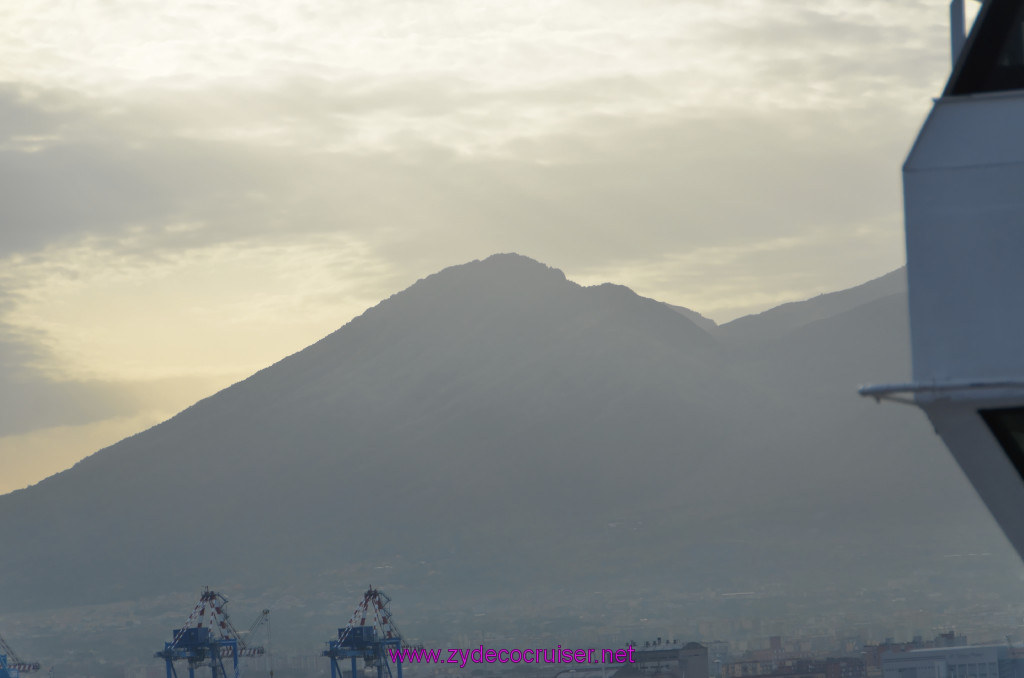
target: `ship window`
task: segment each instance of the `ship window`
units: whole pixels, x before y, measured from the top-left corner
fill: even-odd
[[[1002,447],[1020,475],[1024,478],[1024,407],[1013,408],[981,410],[980,414]]]
[[[945,95],[960,95],[981,92],[1024,89],[1024,0],[988,0],[979,13],[964,49],[964,53],[955,70],[946,89]]]

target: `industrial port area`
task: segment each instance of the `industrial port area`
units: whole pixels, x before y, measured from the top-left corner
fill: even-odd
[[[322,635],[317,652],[274,651],[271,608],[261,608],[250,623],[236,626],[227,612],[228,598],[220,592],[204,587],[190,614],[169,632],[147,662],[110,660],[92,651],[50,665],[21,655],[0,635],[0,678],[316,678],[489,678],[501,676],[509,678],[860,678],[1021,678],[1024,674],[1024,645],[1007,634],[997,641],[971,643],[962,631],[949,630],[927,637],[864,639],[872,633],[812,635],[806,632],[793,635],[742,636],[721,625],[699,626],[701,642],[665,637],[620,642],[618,652],[590,653],[590,661],[573,660],[568,642],[572,634],[565,635],[567,644],[547,647],[547,660],[539,644],[551,641],[534,635],[528,645],[507,633],[456,634],[448,641],[462,647],[427,647],[399,631],[388,594],[372,586],[365,591],[345,625]],[[755,592],[738,592],[724,596],[737,601],[755,599]],[[706,632],[722,631],[731,640],[706,640]],[[120,635],[130,638],[134,620],[128,618]],[[406,661],[395,661],[405,651]]]

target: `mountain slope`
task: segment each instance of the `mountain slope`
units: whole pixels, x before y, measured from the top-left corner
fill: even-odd
[[[846,290],[820,295],[808,300],[783,304],[761,313],[742,317],[720,326],[720,335],[739,342],[754,342],[779,338],[809,323],[846,312],[878,298],[906,292],[906,272],[904,267],[883,276]]]
[[[0,515],[22,517],[1,522],[0,539],[22,547],[0,555],[16,589],[62,600],[131,596],[231,572],[252,571],[251,580],[324,568],[332,559],[352,556],[337,541],[364,543],[362,558],[374,558],[392,549],[381,533],[418,541],[436,525],[459,526],[451,541],[422,543],[422,553],[441,558],[464,536],[495,530],[544,535],[543,518],[557,496],[573,502],[594,489],[613,495],[617,483],[635,476],[626,448],[636,443],[661,459],[683,433],[687,416],[670,427],[652,426],[636,437],[630,423],[661,419],[687,401],[676,380],[684,373],[696,380],[709,379],[709,366],[698,355],[714,347],[713,341],[691,322],[662,305],[612,285],[581,289],[559,272],[518,256],[498,256],[435,274],[386,301],[314,345],[193,406],[167,422],[102,451],[32,488],[0,498]],[[267,553],[287,553],[295,543],[303,543],[304,561],[267,557]],[[323,534],[324,523],[334,525],[333,539]],[[692,418],[707,408],[694,401]],[[524,501],[514,521],[506,515]]]
[[[849,586],[874,576],[880,567],[903,569],[934,560],[950,530],[975,541],[993,539],[994,527],[922,419],[898,408],[878,407],[855,397],[856,384],[906,361],[906,326],[899,294],[880,295],[851,306],[848,295],[818,299],[782,337],[724,343],[673,309],[615,285],[581,288],[556,270],[517,255],[498,255],[428,276],[308,348],[31,488],[0,497],[0,543],[19,545],[0,552],[0,604],[31,607],[143,597],[212,582],[248,592],[292,581],[296,595],[311,596],[326,581],[387,566],[403,585],[437,596],[623,586],[636,579],[711,588],[764,581],[810,581],[846,567]],[[957,517],[937,526],[932,516],[953,505]],[[912,470],[915,501],[907,505],[905,474]]]

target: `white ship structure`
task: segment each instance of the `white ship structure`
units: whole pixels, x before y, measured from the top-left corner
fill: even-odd
[[[917,404],[925,413],[1019,554],[1024,555],[1024,0],[987,0],[981,5],[969,35],[964,37],[964,0],[958,0],[951,5],[954,66],[943,94],[936,100],[903,167],[906,245],[912,354],[912,383],[864,387],[861,394]]]

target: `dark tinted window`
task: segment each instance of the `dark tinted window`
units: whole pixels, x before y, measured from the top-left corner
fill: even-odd
[[[1024,479],[1024,407],[1016,408],[981,410],[980,414],[995,436],[1018,472]]]
[[[947,86],[945,95],[959,95],[979,92],[1024,89],[1024,0],[988,0],[979,13],[961,58]]]

